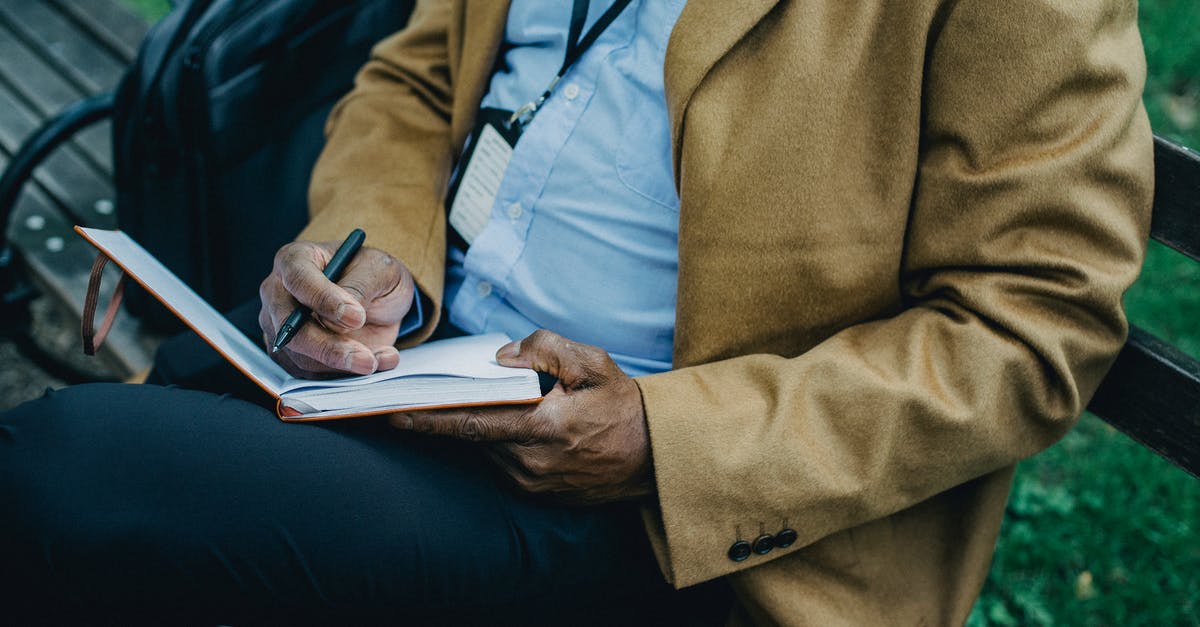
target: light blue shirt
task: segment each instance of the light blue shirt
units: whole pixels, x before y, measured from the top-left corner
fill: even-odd
[[[634,0],[566,74],[518,141],[488,222],[466,254],[454,248],[449,252],[445,298],[452,323],[470,333],[502,332],[519,339],[542,327],[572,339],[604,348],[627,374],[637,375],[670,369],[675,320],[679,200],[673,184],[669,127],[663,87],[663,63],[669,35],[686,0]],[[507,21],[502,62],[481,105],[513,111],[540,94],[563,63],[572,2],[513,0]],[[612,0],[592,0],[585,30],[609,7]]]

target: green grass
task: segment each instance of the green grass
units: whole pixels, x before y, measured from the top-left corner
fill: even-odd
[[[1200,358],[1200,264],[1158,242],[1151,242],[1141,276],[1127,294],[1125,301],[1128,316],[1131,321],[1161,338],[1172,343],[1189,355]]]
[[[1200,625],[1200,482],[1090,415],[1085,415],[1076,429],[1053,448],[1020,465],[990,576],[969,625]]]
[[[1077,428],[1053,448],[1020,465],[991,572],[969,625],[1200,625],[1200,482],[1090,415],[1085,415]],[[1142,0],[1140,19],[1149,69],[1145,101],[1155,132],[1196,149],[1200,146],[1200,3],[1196,0]],[[1158,244],[1151,244],[1142,276],[1126,297],[1129,319],[1193,355],[1200,356],[1200,265]],[[124,0],[148,20],[159,19],[169,7],[164,0]]]
[[[1193,148],[1200,148],[1200,4],[1193,0],[1142,0],[1141,5],[1140,22],[1149,70],[1145,95],[1145,101],[1156,133]]]
[[[156,21],[166,14],[170,9],[170,4],[165,0],[121,0],[122,3],[149,22]]]
[[[1092,416],[1085,414],[1077,428],[1053,448],[1019,465],[991,573],[969,625],[1167,625],[1200,626],[1200,482]],[[1140,18],[1149,72],[1144,100],[1156,133],[1193,148],[1200,147],[1200,6],[1195,0],[1142,0]],[[1194,356],[1200,356],[1200,265],[1162,245],[1151,243],[1142,275],[1125,298],[1130,320]]]

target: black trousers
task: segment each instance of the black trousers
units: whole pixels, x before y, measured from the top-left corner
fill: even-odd
[[[582,624],[680,622],[679,601],[659,575],[634,506],[566,507],[516,493],[471,444],[397,432],[380,419],[357,419],[310,425],[281,423],[268,408],[271,401],[193,335],[170,340],[160,352],[153,377],[160,385],[87,384],[53,392],[0,415],[0,613],[25,621],[220,623]],[[234,315],[250,334],[255,326],[252,305]],[[688,601],[692,613],[719,619],[720,603],[709,611]],[[713,604],[713,594],[702,594],[700,602]]]

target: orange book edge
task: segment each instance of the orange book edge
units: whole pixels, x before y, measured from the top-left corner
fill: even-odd
[[[507,401],[449,404],[400,408],[376,409],[353,413],[317,416],[302,414],[292,408],[283,405],[283,398],[262,384],[237,362],[213,343],[185,317],[124,264],[113,258],[109,251],[87,234],[80,225],[74,225],[74,231],[92,245],[100,254],[104,254],[113,263],[120,267],[126,276],[130,277],[157,300],[230,364],[269,395],[276,399],[275,412],[279,419],[286,422],[315,422],[373,416],[410,411],[420,411],[474,407],[536,404],[543,400],[542,396]]]

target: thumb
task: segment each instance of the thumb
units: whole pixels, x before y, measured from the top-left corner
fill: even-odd
[[[612,362],[606,352],[597,347],[576,343],[552,332],[542,329],[535,332],[521,341],[507,344],[498,351],[496,357],[498,363],[503,366],[528,368],[554,376],[567,388],[589,387],[602,384],[607,378],[608,369],[604,366]]]

